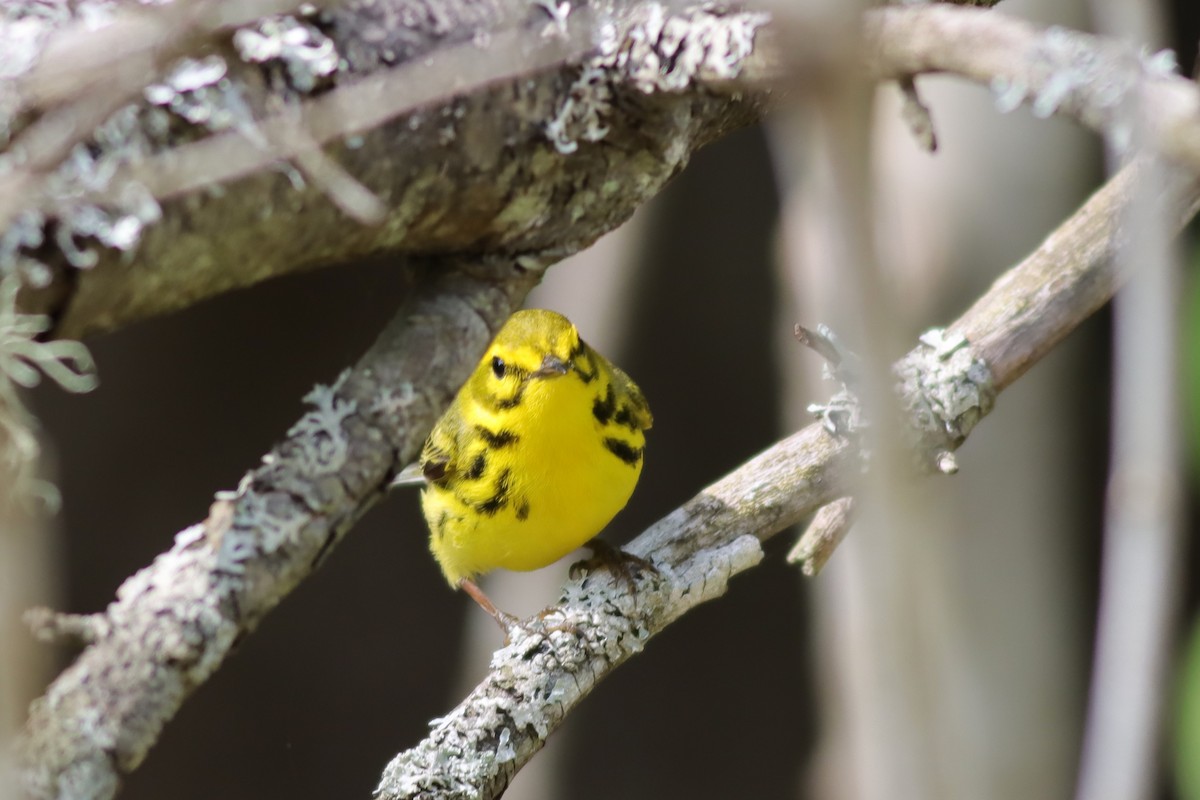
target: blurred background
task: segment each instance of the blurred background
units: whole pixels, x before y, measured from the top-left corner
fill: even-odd
[[[961,474],[922,486],[922,502],[935,510],[936,555],[918,566],[931,613],[920,621],[929,681],[939,688],[936,729],[946,766],[946,798],[1060,798],[1070,796],[1077,771],[1094,624],[1108,431],[1109,326],[1101,313],[1001,397],[995,411],[960,452]],[[820,198],[785,189],[803,182],[805,120],[782,117],[714,144],[631,223],[551,273],[529,305],[559,309],[642,385],[655,413],[642,482],[606,537],[621,543],[808,418],[803,407],[830,392],[814,380],[817,359],[791,340],[792,323],[826,321],[804,287],[837,278],[837,266],[805,259],[805,233],[820,217]],[[123,580],[170,546],[174,533],[203,518],[216,490],[230,488],[304,411],[298,398],[354,361],[395,308],[402,284],[389,263],[379,262],[281,280],[89,342],[99,365],[102,388],[82,398],[40,389],[34,399],[65,501],[52,557],[58,585],[38,601],[79,613],[103,609]],[[428,551],[415,491],[398,491],[360,524],[318,573],[280,607],[183,709],[122,793],[126,799],[368,796],[388,758],[417,742],[483,673],[502,634],[468,599],[445,585]],[[860,632],[872,611],[855,601],[854,536],[812,582],[783,561],[794,534],[769,541],[765,563],[732,583],[729,595],[686,616],[604,683],[517,780],[507,798],[856,798],[855,729],[845,672],[871,651]],[[949,321],[1077,207],[1103,178],[1102,153],[1096,138],[1068,122],[997,113],[988,92],[950,79],[921,82],[942,142],[937,156],[920,153],[899,121],[894,87],[880,91],[877,140],[878,213],[884,262],[896,275],[908,334]],[[554,601],[567,562],[530,575],[501,575],[487,587],[502,608],[528,614]],[[1200,714],[1191,738],[1172,738],[1160,797],[1200,800]],[[1086,8],[1078,0],[1009,1],[1004,13],[1087,29]],[[1191,73],[1200,26],[1195,0],[1175,0],[1171,31],[1184,73]],[[71,656],[32,646],[46,682]],[[696,383],[721,393],[716,419]],[[1187,692],[1182,688],[1170,701],[1173,730]],[[1188,589],[1186,621],[1196,619],[1197,591]],[[1195,535],[1189,532],[1189,578],[1196,574]],[[1188,684],[1200,699],[1200,655]]]

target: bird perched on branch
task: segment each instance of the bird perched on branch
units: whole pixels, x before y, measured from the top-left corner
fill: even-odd
[[[427,485],[422,495],[422,508],[430,530],[430,547],[450,585],[463,589],[506,630],[516,620],[493,605],[472,579],[496,568],[524,571],[545,567],[593,539],[626,504],[641,473],[646,430],[653,421],[643,393],[627,375],[583,342],[573,324],[560,314],[544,310],[524,310],[511,316],[426,442],[417,467]],[[610,548],[593,546],[603,556]]]

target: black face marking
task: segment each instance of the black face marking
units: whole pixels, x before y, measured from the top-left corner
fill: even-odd
[[[523,401],[523,395],[530,382],[528,374],[520,371],[515,367],[509,366],[508,370],[510,374],[519,374],[521,382],[512,396],[507,398],[494,396],[490,397],[493,407],[498,410],[505,410],[518,407]]]
[[[632,467],[637,466],[641,461],[643,454],[643,448],[636,448],[632,447],[623,441],[619,439],[611,437],[604,438],[604,446],[626,464]]]
[[[480,453],[475,457],[463,478],[470,480],[477,480],[481,478],[486,468],[486,457],[484,453]]]
[[[476,510],[488,516],[493,516],[508,504],[510,470],[504,469],[498,477],[495,484],[493,496],[486,500],[476,505]]]
[[[476,430],[485,441],[490,448],[501,449],[509,446],[515,443],[519,438],[517,434],[505,429],[495,432],[482,425],[477,425]]]
[[[506,410],[518,407],[522,403],[524,391],[526,384],[522,384],[516,393],[510,398],[496,399],[494,405],[497,410]]]
[[[435,523],[434,530],[435,537],[440,540],[444,535],[445,531],[445,527],[450,517],[449,512],[443,510]]]
[[[568,361],[575,372],[586,385],[596,378],[597,372],[591,353],[585,344],[580,339],[568,357]],[[582,365],[587,364],[587,369]]]
[[[523,521],[528,518],[530,511],[530,507],[527,501],[522,499],[518,504],[516,508],[516,517],[519,521]]]
[[[607,425],[613,414],[615,405],[615,397],[611,383],[607,388],[604,398],[602,399],[597,398],[594,402],[592,412],[597,421],[602,425]]]

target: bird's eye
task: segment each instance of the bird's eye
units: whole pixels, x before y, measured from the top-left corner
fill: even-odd
[[[498,378],[503,378],[506,373],[506,363],[498,356],[493,358],[491,364],[494,375]]]

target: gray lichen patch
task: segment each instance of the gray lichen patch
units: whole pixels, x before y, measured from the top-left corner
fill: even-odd
[[[754,50],[755,31],[769,21],[768,14],[725,11],[704,7],[673,14],[659,2],[642,5],[631,23],[621,32],[611,20],[600,24],[597,35],[598,55],[585,63],[565,94],[554,116],[545,124],[545,134],[559,152],[568,155],[577,149],[580,141],[593,142],[603,140],[609,131],[606,121],[611,114],[615,85],[628,85],[647,95],[663,92],[680,93],[699,82],[728,81],[738,77],[744,61]]]
[[[300,93],[308,94],[329,83],[329,78],[337,72],[342,61],[333,40],[308,21],[287,16],[265,18],[254,26],[239,30],[234,34],[233,43],[242,59],[247,62],[261,64],[273,68],[270,73],[276,88],[289,87]]]
[[[958,470],[952,454],[963,442],[975,425],[993,409],[997,391],[990,369],[961,334],[935,328],[919,336],[920,344],[893,367],[900,406],[897,423],[916,468],[922,472],[937,471],[948,473]],[[851,353],[841,352],[842,362],[836,367],[825,366],[825,378],[835,380],[843,386],[827,403],[810,405],[809,409],[833,436],[852,439],[858,446],[862,467],[867,468],[871,459],[870,440],[864,434],[873,423],[867,416],[856,393],[858,366]]]
[[[1047,118],[1063,110],[1077,114],[1090,126],[1105,130],[1110,145],[1119,153],[1125,153],[1131,145],[1136,120],[1132,112],[1136,89],[1145,80],[1176,75],[1178,67],[1174,52],[1166,50],[1153,53],[1077,31],[1054,26],[1047,29],[1039,38],[1029,63],[1046,76],[1035,92],[1020,78],[996,77],[991,85],[997,108],[1004,113],[1028,101],[1033,114],[1039,118]]]

